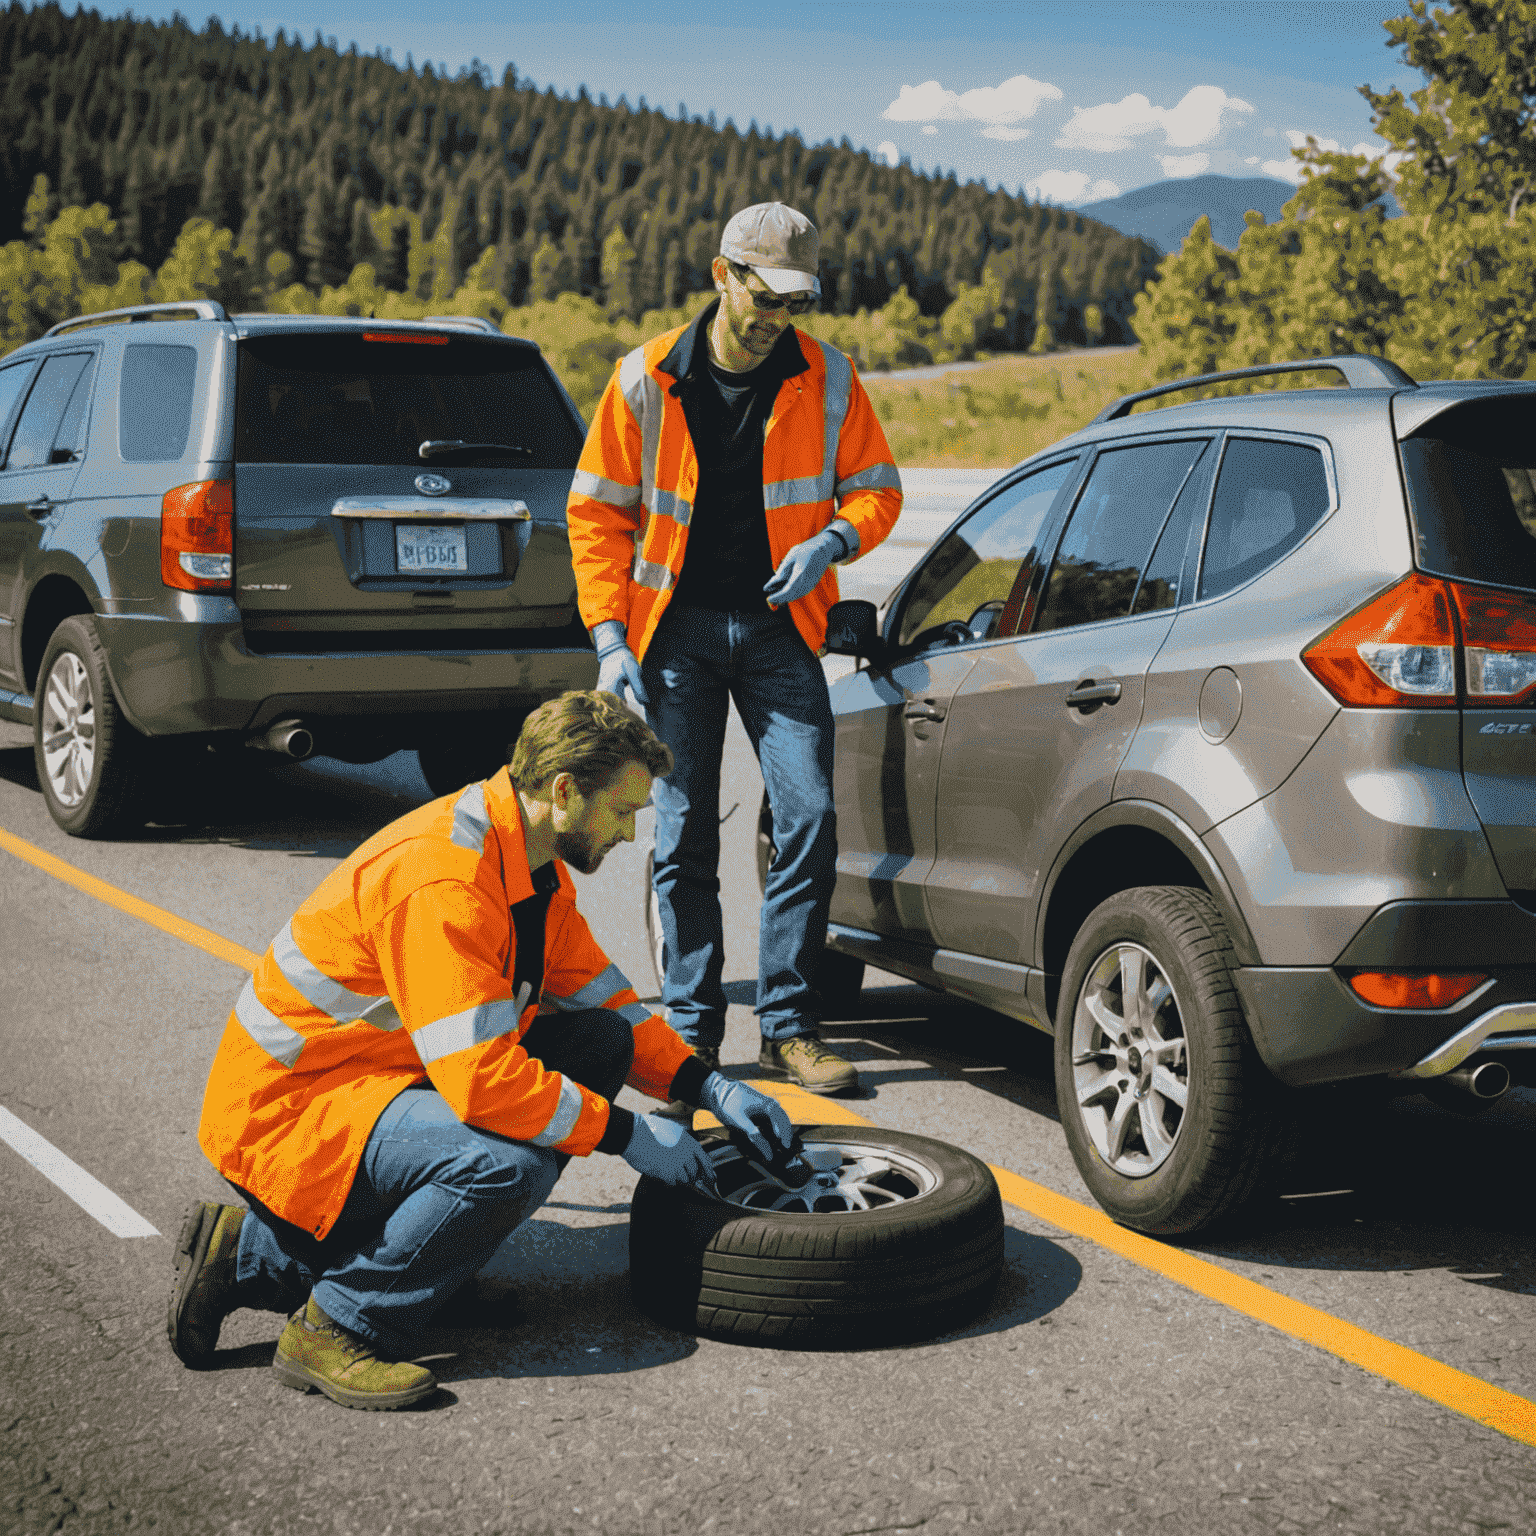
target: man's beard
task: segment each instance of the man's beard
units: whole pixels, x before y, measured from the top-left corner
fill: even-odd
[[[555,833],[554,848],[556,856],[576,871],[585,874],[595,873],[607,852],[607,847],[598,848],[589,832],[569,830]]]

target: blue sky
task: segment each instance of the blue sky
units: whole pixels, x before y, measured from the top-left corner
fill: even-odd
[[[421,3],[285,0],[282,10],[218,11],[224,23],[326,38],[456,68],[478,57],[498,76],[509,61],[524,79],[568,93],[585,83],[590,92],[664,108],[800,132],[811,142],[847,137],[857,147],[1067,205],[1115,195],[1172,175],[1292,175],[1289,147],[1309,133],[1340,148],[1380,147],[1357,85],[1416,87],[1421,81],[1388,46],[1383,20],[1406,11],[1406,0],[1157,0],[1069,5],[1024,0],[679,0],[648,8],[602,0],[562,0],[537,6],[460,0],[435,19]],[[169,16],[167,7],[133,8],[138,15]]]

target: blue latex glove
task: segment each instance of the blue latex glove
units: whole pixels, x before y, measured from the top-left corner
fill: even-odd
[[[700,1098],[700,1107],[712,1114],[725,1126],[741,1130],[765,1157],[772,1158],[772,1151],[768,1137],[772,1136],[785,1150],[790,1146],[794,1133],[792,1123],[787,1113],[777,1101],[745,1084],[729,1078],[718,1072],[711,1072],[706,1079]]]
[[[625,626],[616,621],[605,621],[594,628],[593,637],[599,660],[599,674],[595,689],[612,693],[622,701],[626,687],[632,692],[637,703],[643,706],[648,705],[648,698],[642,683],[639,662],[627,644]]]
[[[791,548],[763,589],[770,606],[775,608],[806,596],[817,586],[831,563],[848,552],[843,537],[829,528]]]
[[[712,1181],[713,1171],[709,1158],[700,1144],[681,1124],[655,1115],[636,1116],[630,1140],[622,1154],[626,1162],[639,1173],[669,1185]]]

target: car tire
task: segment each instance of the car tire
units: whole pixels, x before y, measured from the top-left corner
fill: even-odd
[[[50,816],[67,834],[84,838],[102,837],[133,823],[138,809],[148,745],[123,715],[111,686],[103,650],[93,622],[89,616],[73,616],[61,622],[46,645],[39,671],[34,708],[34,757],[37,775]]]
[[[633,1197],[630,1220],[631,1291],[639,1308],[667,1326],[728,1341],[802,1348],[841,1348],[930,1337],[970,1322],[989,1305],[1002,1270],[1004,1225],[998,1185],[989,1168],[973,1155],[930,1138],[872,1127],[809,1125],[798,1128],[807,1147],[837,1149],[851,1195],[808,1190],[797,1196],[767,1184],[718,1129],[697,1133],[715,1168],[722,1195],[642,1178]],[[794,1208],[765,1208],[770,1198]],[[858,1198],[870,1208],[848,1208]]]
[[[1161,1236],[1192,1233],[1235,1211],[1250,1198],[1285,1146],[1287,1120],[1284,1091],[1263,1067],[1251,1039],[1232,978],[1233,950],[1220,910],[1205,892],[1180,887],[1140,887],[1117,894],[1093,910],[1073,940],[1063,974],[1055,1030],[1055,1073],[1058,1107],[1074,1162],[1093,1196],[1118,1223]],[[1126,1009],[1126,993],[1139,1000]]]
[[[489,778],[509,761],[508,744],[484,739],[472,738],[467,740],[449,741],[416,748],[421,774],[436,797],[451,794],[469,784]]]

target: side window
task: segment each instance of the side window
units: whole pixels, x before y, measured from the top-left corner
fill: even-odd
[[[1192,525],[1202,524],[1211,486],[1215,454],[1209,450],[1202,453],[1193,472],[1189,475],[1159,538],[1133,602],[1132,612],[1138,614],[1177,607]]]
[[[124,351],[120,392],[119,439],[121,458],[127,462],[159,462],[179,460],[183,456],[190,433],[197,353],[193,347],[155,344],[131,344]]]
[[[944,625],[954,623],[968,627],[974,640],[1007,633],[1017,617],[1017,601],[1010,605],[1025,559],[1031,552],[1053,502],[1075,467],[1073,458],[1040,470],[1005,488],[954,529],[931,554],[908,592],[897,638],[901,649],[939,639]]]
[[[1329,487],[1321,451],[1301,444],[1240,438],[1230,440],[1222,461],[1213,502],[1198,592],[1201,598],[1218,596],[1246,582],[1294,548],[1326,514],[1330,505]]]
[[[82,461],[85,457],[88,410],[96,359],[92,355],[78,377],[53,443],[48,462],[56,464]]]
[[[52,462],[68,462],[74,444],[66,444],[64,459],[53,459],[54,447],[71,406],[77,386],[83,386],[82,393],[88,393],[91,353],[53,355],[44,362],[24,407],[10,447],[6,468],[15,469],[44,466]],[[84,400],[79,408],[83,419]]]
[[[1207,443],[1201,440],[1133,445],[1100,453],[1061,539],[1046,585],[1037,630],[1046,631],[1127,616],[1162,527]]]
[[[20,397],[32,375],[32,362],[21,362],[0,370],[0,456],[4,455],[4,434]]]

